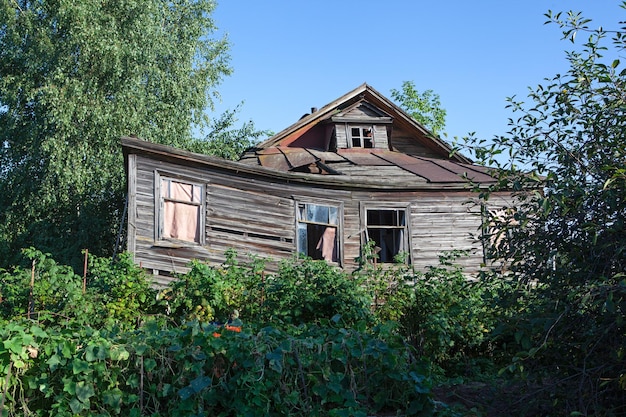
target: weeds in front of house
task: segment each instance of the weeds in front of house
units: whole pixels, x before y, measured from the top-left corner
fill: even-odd
[[[240,262],[233,252],[221,267],[192,262],[191,271],[160,291],[151,287],[147,276],[125,255],[116,261],[92,257],[84,278],[32,248],[24,252],[29,263],[0,274],[0,408],[4,416],[31,415],[277,415],[345,416],[390,415],[485,416],[542,414],[567,415],[576,410],[591,410],[597,415],[619,415],[619,401],[624,395],[622,325],[617,317],[623,306],[622,298],[601,305],[602,287],[588,288],[586,300],[575,298],[581,308],[554,317],[545,287],[524,287],[494,272],[469,281],[456,261],[462,252],[443,255],[440,263],[419,274],[404,263],[382,266],[365,257],[360,268],[351,275],[323,262],[297,258],[283,264],[275,274],[265,274],[263,259]],[[590,368],[577,368],[586,350]],[[580,381],[597,384],[590,391]],[[570,369],[560,365],[573,358]],[[610,291],[619,292],[621,287],[612,285]],[[601,362],[594,352],[604,352]]]

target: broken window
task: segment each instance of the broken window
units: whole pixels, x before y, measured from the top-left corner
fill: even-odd
[[[201,243],[202,233],[203,186],[202,185],[161,177],[160,180],[160,204],[159,239],[174,239],[197,243]]]
[[[379,262],[388,263],[394,262],[397,256],[409,252],[408,241],[407,214],[406,208],[400,209],[366,209],[366,227],[367,239],[375,242],[375,249]]]
[[[339,207],[335,206],[307,203],[298,203],[297,208],[297,240],[298,252],[317,260],[324,260],[332,262],[339,262],[340,257],[339,248]]]
[[[361,147],[366,148],[373,148],[374,143],[373,140],[373,130],[372,126],[352,126],[350,129],[350,133],[351,143],[353,148]]]

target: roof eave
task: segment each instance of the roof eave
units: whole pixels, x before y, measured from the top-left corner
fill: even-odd
[[[288,182],[349,189],[388,190],[454,190],[458,191],[463,190],[470,191],[471,187],[469,181],[449,182],[435,182],[396,183],[387,181],[370,181],[339,175],[324,175],[275,170],[259,166],[250,165],[213,156],[196,153],[131,137],[121,137],[121,143],[125,160],[125,164],[129,154],[145,154],[172,160],[185,164],[193,164],[232,172],[236,174],[248,175]]]

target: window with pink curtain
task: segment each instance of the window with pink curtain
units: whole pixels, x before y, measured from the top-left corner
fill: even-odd
[[[314,259],[336,262],[340,261],[338,228],[339,226],[339,208],[334,206],[306,203],[299,203],[297,214],[297,243],[299,252]]]
[[[161,238],[166,239],[174,239],[198,243],[201,243],[201,219],[202,197],[202,186],[195,184],[182,182],[162,177],[161,182],[162,210],[162,227]]]

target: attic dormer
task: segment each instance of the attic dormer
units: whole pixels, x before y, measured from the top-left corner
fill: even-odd
[[[331,142],[337,149],[360,148],[389,149],[389,139],[391,132],[393,117],[376,107],[365,101],[360,101],[338,112],[329,119],[329,125],[333,127],[333,140]]]

